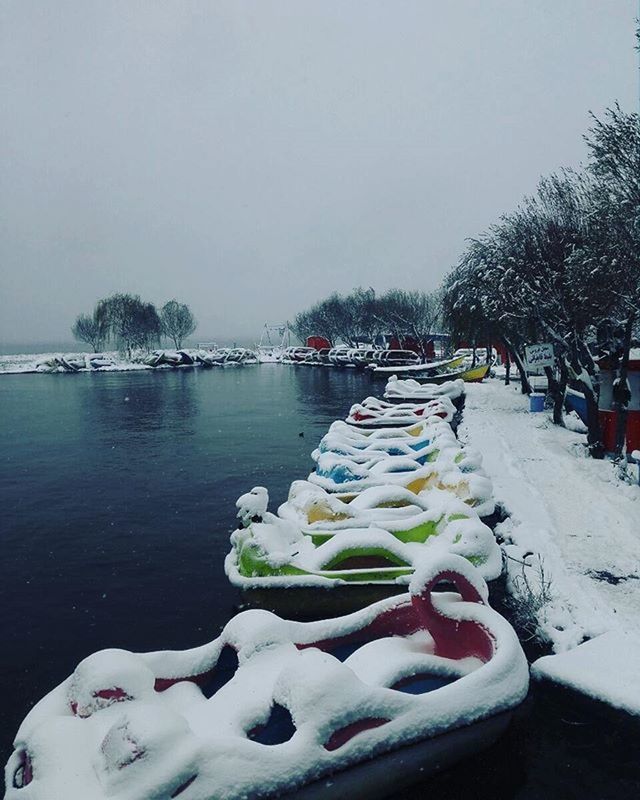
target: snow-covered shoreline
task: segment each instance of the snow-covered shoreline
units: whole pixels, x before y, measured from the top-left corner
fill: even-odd
[[[0,374],[13,374],[95,372],[116,372],[194,367],[234,366],[260,363],[261,359],[254,352],[244,348],[223,348],[216,351],[188,348],[179,350],[171,349],[158,349],[152,352],[135,351],[130,359],[118,351],[92,352],[56,352],[0,355]]]
[[[552,680],[620,708],[640,713],[640,688],[625,678],[623,671],[612,672],[610,659],[594,672],[594,643],[601,636],[610,649],[619,644],[611,658],[621,666],[628,659],[624,652],[640,652],[640,487],[619,481],[612,463],[586,457],[584,434],[553,425],[547,413],[529,413],[527,399],[515,389],[494,381],[468,387],[460,437],[482,451],[485,469],[493,481],[495,497],[509,516],[495,527],[507,556],[507,584],[510,594],[526,613],[533,614],[537,635],[549,644],[555,654],[535,663],[533,676]]]
[[[86,358],[99,357],[114,363],[103,366],[91,371],[124,371],[152,369],[148,365],[123,358],[117,351],[112,351],[97,353],[87,351],[69,352],[59,352],[0,355],[0,374],[27,374],[39,372],[36,364],[56,358],[62,357],[68,360],[82,360]]]

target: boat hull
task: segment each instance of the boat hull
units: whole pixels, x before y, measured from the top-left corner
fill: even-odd
[[[281,587],[246,589],[242,592],[243,608],[257,608],[270,611],[279,615],[300,620],[309,620],[327,617],[331,618],[354,612],[381,600],[407,592],[407,586],[398,584],[350,584],[346,586],[333,587],[301,586],[286,588]]]
[[[440,384],[457,379],[461,379],[467,383],[472,383],[481,382],[489,374],[490,365],[484,364],[473,368],[453,372],[449,372],[429,377],[428,383]]]
[[[489,748],[505,733],[513,716],[513,711],[506,711],[494,716],[432,738],[385,753],[340,772],[329,775],[291,794],[284,795],[301,800],[374,800],[382,800],[423,781],[437,773],[447,769],[464,759]]]
[[[391,597],[406,593],[408,584],[371,582],[362,584],[352,583],[341,586],[304,586],[251,588],[242,589],[242,609],[259,609],[268,611],[287,618],[302,621],[315,620],[323,618],[335,618],[361,610],[372,604]],[[494,594],[502,591],[502,576],[494,580],[487,581],[490,599]],[[444,582],[437,587],[437,591],[453,591],[452,585]]]
[[[454,369],[462,365],[464,357],[458,357],[456,358],[423,364],[419,364],[392,366],[376,366],[370,371],[374,377],[388,377],[393,374],[402,375],[408,375],[414,377],[439,375],[444,371]]]

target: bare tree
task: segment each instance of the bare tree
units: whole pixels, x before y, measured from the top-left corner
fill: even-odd
[[[420,354],[425,361],[428,357],[428,346],[435,327],[441,317],[441,299],[437,293],[429,293],[417,290],[409,291],[394,289],[381,296],[379,303],[379,312],[389,331],[401,342],[409,338],[419,350]]]
[[[191,311],[187,305],[180,303],[173,298],[162,307],[160,316],[162,329],[164,335],[173,340],[175,346],[178,350],[182,345],[183,340],[195,331],[197,324],[195,319]]]
[[[95,309],[92,315],[84,314],[80,314],[75,321],[72,327],[72,332],[75,339],[87,343],[92,347],[94,352],[99,352],[103,347],[105,342],[108,337],[108,326],[105,325],[99,314],[98,315]]]
[[[97,306],[97,312],[108,321],[109,330],[121,349],[131,358],[132,352],[134,348],[148,349],[153,344],[159,342],[162,329],[160,318],[153,304],[143,302],[139,296],[119,293],[100,301]]]

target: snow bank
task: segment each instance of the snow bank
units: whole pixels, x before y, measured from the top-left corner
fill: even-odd
[[[532,666],[532,676],[538,680],[546,680],[582,693],[594,699],[635,715],[640,715],[640,682],[638,678],[638,666],[640,662],[640,636],[617,630],[606,633],[578,646],[567,652],[538,659]]]

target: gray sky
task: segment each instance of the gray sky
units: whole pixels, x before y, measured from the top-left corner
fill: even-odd
[[[330,292],[358,286],[434,288],[456,260],[465,243],[534,188],[540,174],[582,161],[589,108],[598,113],[617,99],[629,111],[637,105],[638,77],[633,37],[636,0],[208,0],[4,0],[0,6],[1,172],[1,246],[0,343],[68,339],[72,318],[112,291],[132,291],[160,305],[173,296],[191,305],[199,320],[199,338],[258,336],[264,321],[278,322]]]

